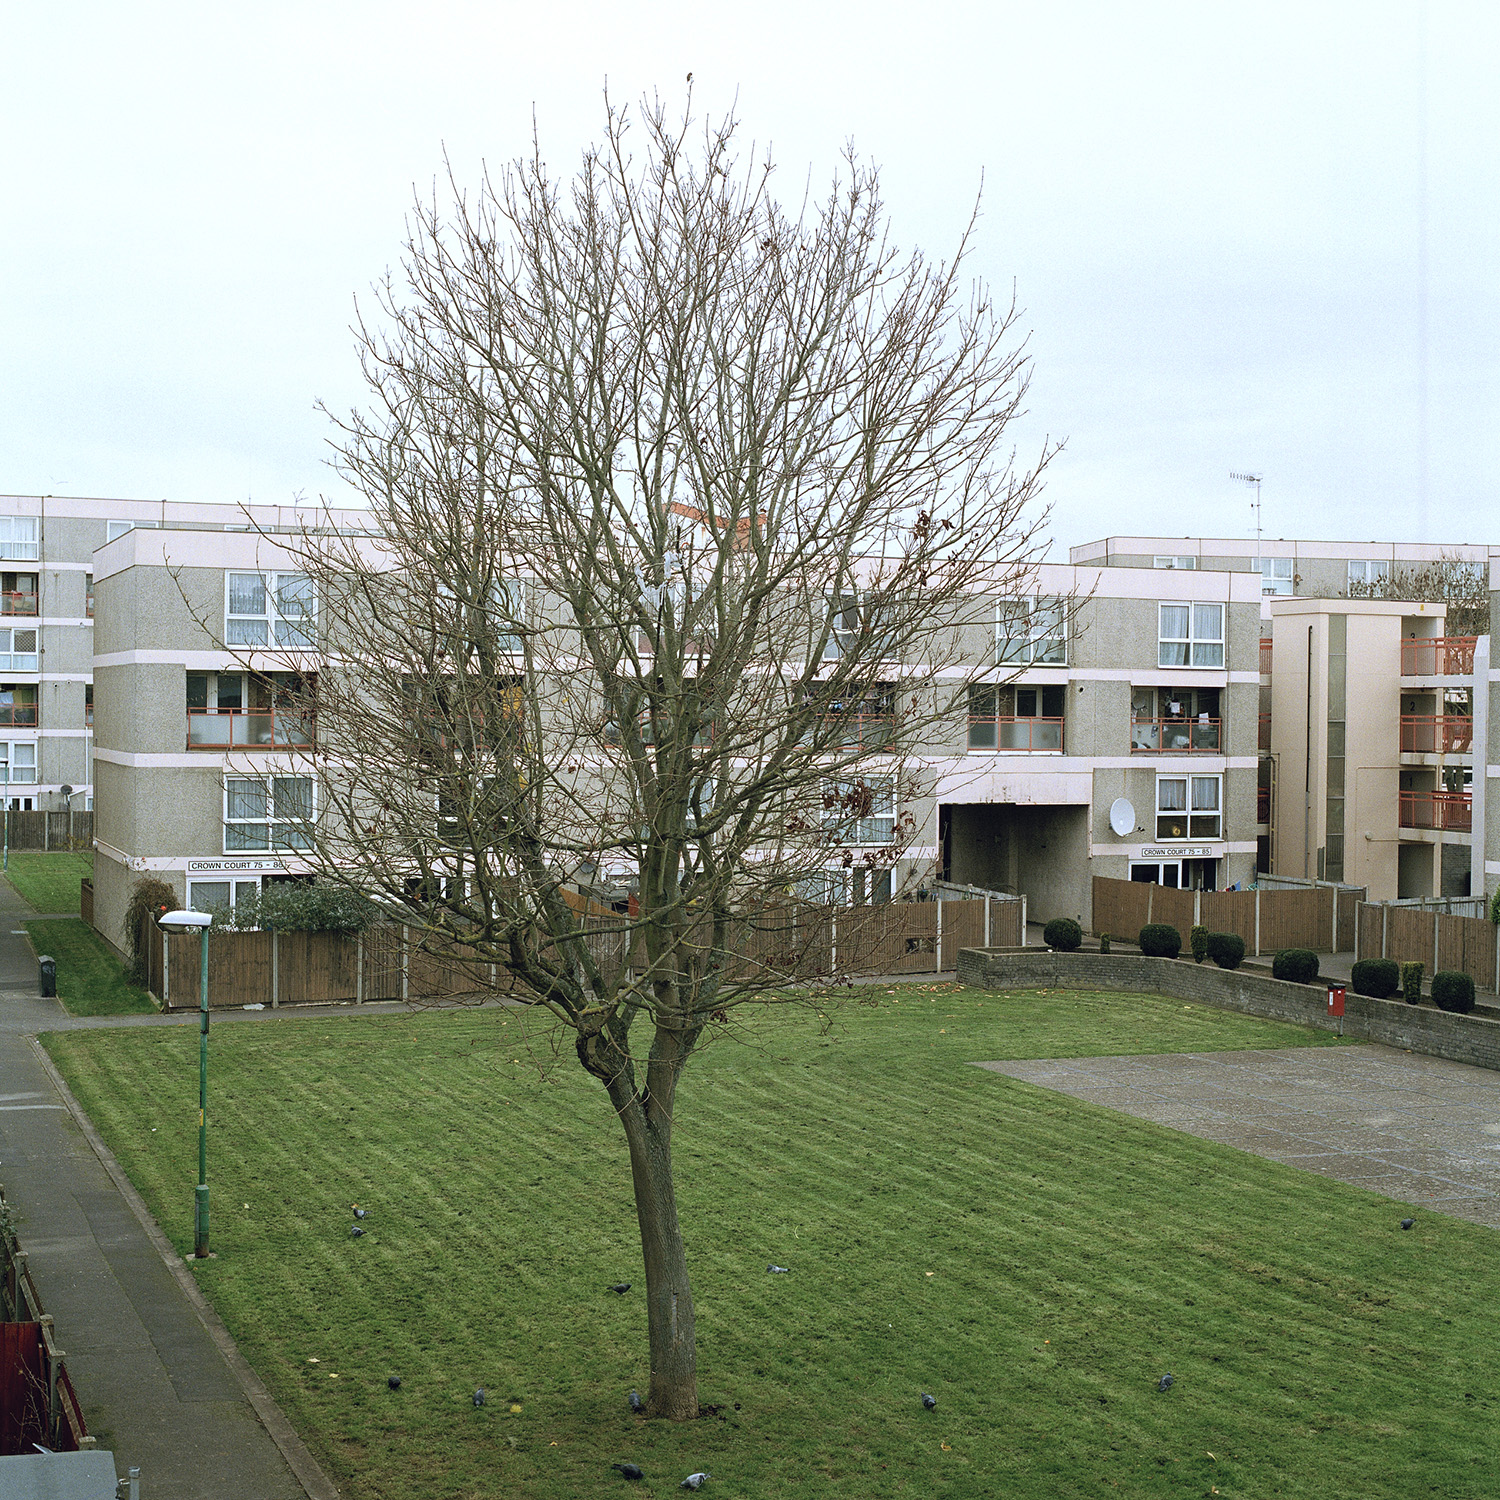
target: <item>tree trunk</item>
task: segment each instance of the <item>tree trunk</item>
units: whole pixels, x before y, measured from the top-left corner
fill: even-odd
[[[634,1189],[646,1277],[650,1363],[648,1414],[678,1420],[697,1419],[699,1412],[697,1391],[694,1308],[676,1205],[671,1158],[671,1121],[667,1111],[644,1106],[634,1097],[619,1113],[629,1143]]]

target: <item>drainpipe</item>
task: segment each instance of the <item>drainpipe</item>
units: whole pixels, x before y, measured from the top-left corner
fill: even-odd
[[[1489,764],[1488,741],[1488,718],[1490,703],[1489,665],[1491,636],[1487,634],[1476,639],[1471,682],[1471,755],[1472,767],[1471,790],[1471,894],[1482,898],[1486,895],[1487,785]]]
[[[1305,719],[1304,877],[1311,878],[1312,849],[1311,844],[1312,808],[1312,761],[1313,721],[1312,717],[1313,693],[1314,627],[1309,624],[1307,632],[1307,657]]]

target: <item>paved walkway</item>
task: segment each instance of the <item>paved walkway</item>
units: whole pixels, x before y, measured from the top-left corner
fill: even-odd
[[[0,1173],[42,1301],[52,1317],[91,1432],[114,1453],[119,1473],[138,1465],[143,1493],[153,1500],[296,1500],[335,1493],[256,1379],[193,1284],[193,1273],[171,1249],[86,1122],[77,1122],[31,1033],[79,1025],[56,1001],[38,997],[37,965],[19,921],[31,914],[10,888],[0,881]],[[177,1017],[145,1018],[173,1024]]]
[[[1493,1228],[1500,1228],[1500,1072],[1372,1044],[1337,1048],[1291,1048],[1227,1052],[989,1062],[979,1066],[1129,1114]]]

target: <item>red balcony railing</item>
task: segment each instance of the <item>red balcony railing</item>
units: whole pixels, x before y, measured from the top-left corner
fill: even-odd
[[[1431,676],[1468,675],[1472,673],[1476,637],[1434,637],[1422,639],[1404,639],[1401,644],[1401,671],[1402,675]]]
[[[1259,716],[1258,731],[1258,749],[1265,752],[1269,752],[1271,748],[1271,714],[1262,712]]]
[[[1434,754],[1467,753],[1471,750],[1473,720],[1465,715],[1402,715],[1400,721],[1400,748],[1403,753],[1421,753]]]
[[[1270,821],[1271,797],[1270,787],[1257,786],[1257,824],[1268,825]]]
[[[25,704],[0,704],[0,727],[35,727],[38,723],[38,707],[35,702]]]
[[[36,616],[38,612],[38,594],[33,592],[2,591],[0,595],[0,615]]]
[[[188,750],[306,748],[313,744],[313,719],[308,715],[291,711],[268,708],[247,709],[188,709]]]
[[[1150,718],[1133,718],[1131,726],[1131,753],[1222,753],[1222,720],[1201,717],[1196,719]]]
[[[1472,827],[1471,793],[1465,792],[1424,791],[1400,791],[1399,796],[1399,826],[1406,828],[1462,832],[1470,832]]]
[[[1272,667],[1272,638],[1266,637],[1260,637],[1260,657],[1259,670],[1262,675],[1270,674]]]
[[[971,716],[969,720],[968,743],[969,749],[1030,752],[1060,752],[1063,747],[1063,719],[1059,717]]]
[[[894,734],[894,716],[890,713],[864,713],[848,711],[826,714],[825,725],[843,745],[875,746],[888,742]],[[698,743],[705,742],[701,736]]]

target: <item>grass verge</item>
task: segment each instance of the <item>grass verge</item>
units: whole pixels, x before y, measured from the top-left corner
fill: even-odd
[[[100,1016],[155,1012],[157,1007],[149,994],[130,983],[121,964],[99,936],[78,917],[24,921],[37,955],[50,954],[57,962],[58,995],[69,1013],[76,1016]]]
[[[636,1461],[649,1476],[634,1492],[665,1498],[691,1470],[708,1469],[718,1496],[801,1497],[1319,1496],[1319,1500],[1484,1493],[1497,1455],[1492,1306],[1497,1286],[1492,1233],[1429,1213],[1406,1235],[1390,1200],[968,1066],[975,1059],[1336,1044],[1332,1037],[1151,997],[1064,992],[996,995],[922,986],[856,992],[825,1020],[802,1009],[765,1012],[694,1060],[682,1089],[675,1159],[697,1302],[701,1398],[717,1415],[681,1426],[633,1418],[624,1396],[648,1382],[639,1255],[622,1138],[601,1093],[528,1017],[513,1011],[233,1023],[213,1032],[210,1106],[214,1260],[195,1271],[243,1350],[351,1500],[550,1499],[626,1492],[610,1463]],[[190,1247],[197,1037],[190,1028],[52,1034],[45,1044],[179,1249]],[[349,1237],[353,1202],[369,1208],[362,1239]],[[616,1279],[638,1283],[624,1298],[604,1291]]]
[[[94,856],[86,852],[23,852],[11,851],[5,877],[22,898],[38,912],[49,914],[77,913],[80,909],[80,879],[92,876]]]

